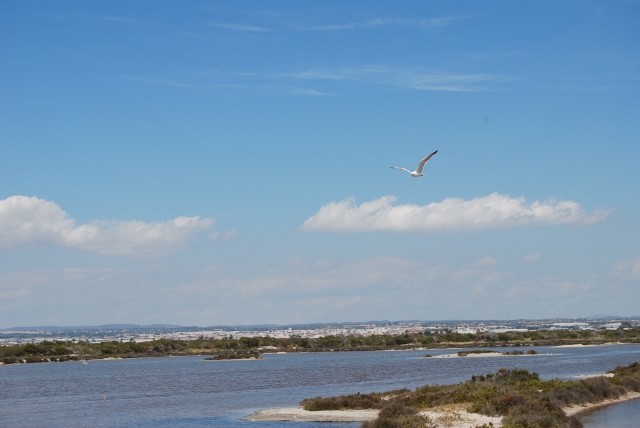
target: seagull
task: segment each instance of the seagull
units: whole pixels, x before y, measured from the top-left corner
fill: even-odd
[[[419,177],[423,176],[422,172],[423,168],[427,161],[428,161],[439,151],[437,150],[432,153],[421,160],[418,166],[418,167],[415,171],[411,171],[405,168],[401,167],[393,166],[389,168],[392,168],[402,170],[407,172],[413,177]]]

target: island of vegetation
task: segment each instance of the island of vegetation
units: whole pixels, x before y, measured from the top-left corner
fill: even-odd
[[[212,355],[249,353],[258,354],[269,352],[319,352],[459,348],[520,347],[572,345],[595,345],[609,343],[640,343],[640,327],[613,330],[587,330],[583,331],[543,330],[521,332],[465,334],[461,333],[451,333],[433,334],[427,331],[423,334],[411,333],[397,335],[347,336],[327,336],[315,338],[292,337],[288,338],[258,337],[248,337],[217,339],[200,338],[193,340],[161,339],[146,342],[126,341],[114,341],[95,343],[80,341],[47,341],[25,344],[0,346],[0,363],[8,364],[19,363],[54,362],[111,358],[157,357],[162,356]]]
[[[205,358],[205,360],[212,361],[237,360],[257,360],[261,359],[260,353],[256,351],[235,351],[227,352],[223,352],[213,356]]]
[[[452,414],[451,409],[457,409],[465,412],[501,418],[496,422],[506,428],[551,427],[577,428],[583,426],[578,418],[565,410],[574,406],[614,399],[633,393],[640,398],[640,364],[635,363],[625,367],[619,367],[610,371],[608,375],[579,380],[541,380],[538,374],[519,369],[502,369],[493,374],[474,376],[468,381],[453,385],[423,386],[412,391],[405,389],[381,393],[357,394],[334,397],[320,397],[302,400],[301,405],[306,411],[352,410],[379,409],[377,420],[362,422],[362,428],[436,428],[442,422],[434,420],[432,415]],[[493,422],[480,425],[485,428],[494,426]]]

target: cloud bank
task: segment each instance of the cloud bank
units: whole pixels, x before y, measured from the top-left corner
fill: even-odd
[[[213,225],[213,219],[207,218],[181,216],[171,220],[156,222],[145,222],[133,220],[125,221],[95,221],[85,224],[79,224],[55,203],[35,197],[19,196],[12,196],[0,201],[0,250],[26,245],[41,244],[59,245],[86,250],[102,254],[133,255],[151,255],[165,252],[183,244],[200,231],[211,229]]]
[[[396,205],[396,196],[386,196],[357,205],[353,199],[331,202],[321,207],[318,212],[304,222],[300,229],[308,231],[351,232],[382,231],[421,232],[444,231],[463,231],[502,228],[530,225],[587,224],[603,220],[608,215],[608,211],[600,211],[590,214],[586,213],[579,204],[573,201],[556,200],[552,199],[527,203],[523,197],[514,198],[496,193],[467,200],[456,198],[449,198],[422,206],[408,204]]]

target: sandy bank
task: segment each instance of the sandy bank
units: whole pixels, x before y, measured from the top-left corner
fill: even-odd
[[[620,342],[604,342],[606,343],[588,344],[574,344],[558,345],[554,347],[559,348],[570,348],[589,347],[609,346],[614,345],[623,345],[628,343]]]
[[[298,406],[297,408],[286,408],[272,409],[259,411],[247,417],[246,420],[251,421],[288,421],[311,422],[362,422],[376,419],[379,412],[378,410],[348,410],[326,411],[307,411]],[[468,412],[462,408],[458,407],[447,407],[421,412],[421,414],[427,416],[442,427],[471,428],[484,424],[492,423],[497,428],[502,427],[501,418],[497,417],[491,417]]]
[[[272,409],[259,411],[247,417],[246,420],[251,421],[271,421],[326,422],[362,422],[376,419],[379,412],[378,410],[348,410],[326,411],[307,411],[299,407],[295,408],[286,408]],[[421,414],[428,417],[442,427],[461,428],[473,428],[480,425],[492,423],[494,427],[498,428],[502,426],[501,417],[491,417],[468,412],[463,408],[459,406],[448,406],[442,408],[421,412]]]
[[[579,405],[562,408],[567,416],[579,416],[593,411],[603,407],[635,399],[640,399],[640,392],[632,392],[622,396],[617,399],[606,400],[601,402],[595,403],[589,403],[585,405]]]
[[[295,408],[283,408],[263,410],[257,412],[247,417],[246,420],[251,421],[290,421],[313,422],[359,422],[377,419],[379,410],[354,410],[308,411],[299,406]]]
[[[419,413],[428,417],[440,427],[457,428],[474,428],[479,426],[492,424],[493,427],[498,428],[502,427],[502,418],[483,415],[466,411],[464,407],[460,405],[451,405],[447,406],[443,406],[430,410]]]
[[[472,358],[495,357],[531,357],[541,355],[539,354],[530,354],[526,353],[520,354],[509,354],[498,352],[490,352],[474,353],[472,352],[465,355],[459,355],[459,353],[445,354],[438,355],[434,355],[428,358]]]

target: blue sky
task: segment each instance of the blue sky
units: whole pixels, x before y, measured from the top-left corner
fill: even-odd
[[[0,6],[0,259],[0,326],[121,323],[197,325],[387,320],[502,319],[640,314],[640,171],[640,3],[636,1],[458,1],[293,1],[109,1],[4,1]],[[415,168],[421,158],[438,149],[419,179],[389,166]]]

